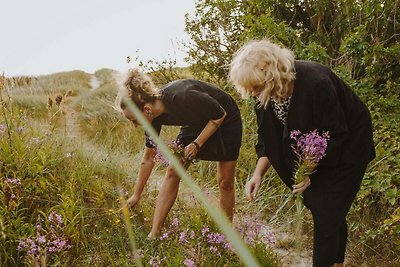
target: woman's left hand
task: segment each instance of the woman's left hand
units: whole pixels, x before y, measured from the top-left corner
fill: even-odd
[[[309,177],[310,176],[305,176],[303,181],[295,185],[293,185],[293,193],[303,193],[308,187],[311,183],[311,181]]]
[[[186,146],[184,150],[185,158],[189,160],[190,160],[194,159],[198,152],[198,150],[195,144],[191,143],[190,144]]]

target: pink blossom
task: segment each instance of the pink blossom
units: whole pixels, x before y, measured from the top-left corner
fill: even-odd
[[[209,232],[209,230],[208,226],[206,226],[204,227],[203,228],[201,232],[203,237],[204,236]]]
[[[218,248],[216,246],[212,246],[208,249],[211,251],[215,253],[219,252],[218,251]]]
[[[183,263],[186,267],[194,267],[196,266],[194,261],[191,259],[185,259]]]
[[[179,241],[180,243],[184,243],[187,242],[186,236],[186,232],[181,232],[179,237]]]
[[[175,217],[172,222],[171,225],[175,227],[179,227],[179,223],[180,223],[178,218]]]
[[[62,216],[54,211],[52,211],[48,217],[48,221],[51,222],[59,224],[59,225],[63,223]]]
[[[299,135],[302,133],[298,130],[294,130],[292,131],[291,131],[290,135],[291,139],[297,140],[298,135]]]
[[[291,138],[295,140],[296,142],[293,148],[295,152],[301,160],[306,160],[311,163],[316,164],[325,156],[328,144],[329,138],[330,140],[329,132],[323,132],[322,136],[316,130],[303,134],[297,130],[291,131]]]
[[[165,232],[165,234],[164,232],[160,238],[161,241],[168,238],[169,236],[169,232]]]

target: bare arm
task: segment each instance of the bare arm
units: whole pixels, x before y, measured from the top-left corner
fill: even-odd
[[[138,176],[134,190],[134,194],[127,200],[129,206],[131,207],[135,206],[140,199],[142,193],[154,166],[155,165],[154,158],[156,151],[154,148],[150,148],[146,147],[144,151],[144,155],[142,161],[139,171]]]
[[[269,168],[271,165],[268,158],[266,157],[260,157],[257,162],[257,164],[255,170],[253,174],[253,177],[260,177],[260,178],[264,176],[266,172]]]
[[[226,112],[221,118],[214,120],[210,120],[206,125],[199,135],[194,141],[194,142],[198,144],[199,147],[192,143],[185,147],[185,153],[186,157],[195,157],[195,156],[198,152],[199,148],[201,148],[208,139],[213,135],[223,122],[226,116]]]
[[[271,165],[267,157],[260,157],[257,162],[257,164],[255,170],[251,179],[246,183],[245,188],[245,194],[247,198],[251,201],[253,201],[256,196],[257,193],[261,184],[261,180],[264,175]]]

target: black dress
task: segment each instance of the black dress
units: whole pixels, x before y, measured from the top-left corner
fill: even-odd
[[[375,157],[371,118],[367,108],[351,89],[327,67],[313,62],[301,61],[295,61],[296,78],[285,123],[276,117],[271,100],[265,109],[256,107],[256,111],[258,122],[258,142],[256,146],[257,157],[267,156],[272,165],[284,183],[290,188],[293,184],[293,175],[295,168],[296,157],[291,146],[294,142],[290,137],[290,131],[299,129],[303,134],[313,130],[324,131],[329,131],[330,137],[328,144],[326,156],[320,161],[315,172],[310,176],[311,184],[304,193],[304,202],[313,214],[314,223],[326,236],[335,231],[343,221],[358,191],[368,163]]]
[[[190,79],[185,79],[172,82],[161,88],[161,100],[166,108],[166,112],[153,120],[152,125],[159,134],[162,125],[169,125],[182,126],[177,139],[185,146],[197,138],[197,137],[209,121],[221,118],[226,111],[226,117],[221,125],[217,130],[206,142],[202,147],[196,156],[197,159],[216,161],[228,161],[237,160],[241,144],[242,130],[242,125],[240,112],[235,102],[230,95],[215,86],[211,84],[196,80]],[[148,137],[146,137],[146,147],[154,147],[154,145]]]

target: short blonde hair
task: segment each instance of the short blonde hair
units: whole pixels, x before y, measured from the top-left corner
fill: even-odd
[[[142,72],[138,69],[130,69],[124,82],[124,88],[129,99],[133,101],[137,106],[142,111],[144,106],[147,103],[153,103],[159,97],[159,92],[158,88],[156,88],[151,79],[148,75]],[[120,105],[122,109],[126,108],[125,104],[121,100]]]
[[[289,49],[283,48],[273,43],[266,39],[263,40],[253,40],[248,42],[239,49],[234,55],[230,66],[229,79],[234,85],[237,91],[241,94],[242,98],[247,98],[250,94],[250,89],[256,86],[260,86],[264,87],[258,98],[262,106],[266,107],[271,98],[280,103],[292,94],[290,83],[295,79],[294,60],[294,55]]]

